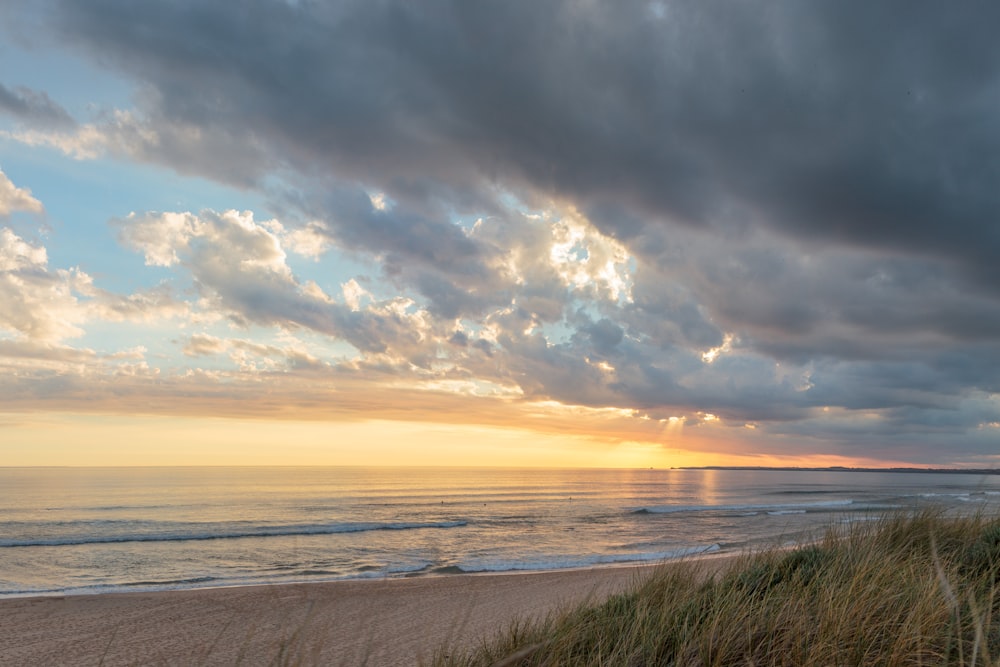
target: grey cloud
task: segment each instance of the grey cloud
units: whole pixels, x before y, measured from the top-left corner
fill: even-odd
[[[713,413],[730,422],[738,423],[760,421],[773,423],[803,418],[804,410],[810,406],[810,399],[794,381],[776,374],[773,362],[753,355],[745,355],[721,358],[711,365],[704,364],[699,357],[677,348],[666,349],[630,346],[625,359],[614,359],[616,378],[610,386],[631,405],[644,409],[657,418],[665,418],[680,412],[689,413],[702,412]]]
[[[447,276],[437,272],[424,271],[412,276],[412,285],[430,300],[432,311],[437,315],[445,318],[454,319],[468,313],[475,313],[481,310],[483,300],[463,289]]]
[[[256,0],[235,11],[228,7],[183,2],[139,7],[116,0],[65,1],[54,14],[66,38],[111,59],[160,91],[163,116],[216,127],[242,127],[293,163],[326,165],[340,176],[379,184],[403,200],[414,182],[430,183],[431,191],[477,191],[470,201],[490,200],[488,182],[552,191],[574,198],[591,212],[618,205],[644,218],[702,226],[765,225],[799,238],[895,249],[962,262],[983,281],[995,279],[992,258],[1000,245],[994,218],[1000,201],[995,187],[1000,126],[994,111],[1000,97],[1000,57],[991,28],[999,10],[987,2],[961,13],[942,6],[898,2],[861,8],[839,4],[768,3],[767,8],[718,2],[676,2],[662,21],[651,20],[646,3],[585,4],[567,2],[421,5],[365,2],[292,4]],[[636,223],[595,216],[602,228],[629,238]]]
[[[996,444],[1000,430],[989,422],[996,423],[997,405],[990,406],[981,397],[971,396],[946,409],[899,409],[883,411],[876,414],[851,411],[832,415],[822,412],[798,420],[772,425],[769,431],[770,441],[790,454],[806,447],[851,457],[856,456],[906,461],[934,465],[962,465],[977,462],[988,467],[996,453]]]
[[[582,328],[580,331],[588,335],[591,343],[597,351],[605,355],[611,354],[617,345],[622,341],[624,334],[624,330],[619,326],[607,318],[602,319],[588,326]]]
[[[994,344],[974,347],[963,353],[960,361],[953,352],[945,359],[928,356],[895,362],[826,362],[817,364],[811,378],[813,387],[808,394],[813,405],[836,405],[853,409],[909,407],[930,408],[949,408],[974,392],[996,393],[1000,386],[997,379],[1000,368],[1000,347]]]
[[[333,214],[334,223],[338,228],[338,240],[351,246],[355,245],[375,253],[384,253],[391,260],[396,256],[409,262],[419,261],[427,266],[446,267],[450,273],[457,275],[481,273],[480,266],[484,249],[469,239],[454,225],[441,218],[431,219],[410,215],[402,211],[377,211],[369,204],[351,212],[336,208],[326,210]]]
[[[701,311],[693,295],[676,278],[674,273],[662,271],[652,261],[640,265],[635,276],[635,283],[632,291],[634,300],[620,315],[636,331],[643,332],[659,345],[683,345],[704,350],[720,345],[724,335],[718,325],[708,320]]]
[[[574,350],[565,346],[548,345],[544,337],[538,333],[530,335],[505,335],[499,341],[508,356],[505,360],[509,372],[529,398],[542,399],[553,398],[572,404],[592,406],[614,405],[617,398],[607,387],[600,370],[584,362]]]
[[[76,126],[76,122],[66,110],[48,97],[45,92],[33,90],[25,87],[18,87],[11,89],[0,83],[0,110],[4,110],[30,126],[46,129],[69,129]]]
[[[325,224],[314,227],[316,232],[327,235],[332,242],[346,250],[360,251],[380,259],[385,275],[404,289],[412,286],[429,300],[434,314],[454,319],[464,313],[480,314],[486,307],[509,301],[510,295],[505,295],[491,266],[497,262],[501,252],[494,244],[468,236],[458,225],[448,221],[446,210],[437,205],[411,207],[388,201],[380,208],[373,203],[371,194],[357,187],[346,187],[332,181],[314,182],[308,192],[321,194],[285,194],[283,205],[297,206],[311,217],[324,220]]]
[[[988,290],[965,279],[961,270],[947,261],[839,247],[805,247],[764,230],[732,237],[677,231],[659,245],[659,255],[644,255],[634,278],[635,305],[626,315],[646,330],[705,349],[719,344],[722,331],[737,334],[743,346],[789,362],[802,363],[819,358],[904,360],[938,353],[950,347],[994,340],[1000,333],[1000,303]]]
[[[250,129],[208,119],[203,123],[195,123],[166,113],[160,104],[158,92],[146,91],[139,99],[136,111],[101,111],[93,123],[76,128],[76,132],[56,134],[46,140],[75,157],[95,157],[106,153],[117,158],[169,166],[181,174],[203,176],[243,188],[261,185],[267,170],[280,166],[266,152],[265,148]]]
[[[562,279],[552,267],[549,255],[552,239],[548,225],[525,217],[522,213],[505,209],[492,216],[482,218],[471,232],[448,220],[446,212],[439,207],[424,207],[427,213],[417,213],[401,204],[375,208],[369,194],[355,188],[341,188],[331,185],[319,188],[325,193],[321,201],[304,204],[309,212],[328,221],[323,229],[335,243],[346,249],[364,251],[379,258],[386,276],[402,290],[414,289],[427,299],[431,313],[444,318],[481,317],[492,310],[509,306],[515,299],[518,307],[543,321],[559,321],[571,297]]]

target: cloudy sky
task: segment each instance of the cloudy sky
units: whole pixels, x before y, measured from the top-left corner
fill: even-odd
[[[1,0],[0,19],[0,456],[10,464],[97,463],[428,463],[562,465],[823,464],[1000,465],[1000,52],[996,3],[653,1],[569,1],[245,0],[235,3],[194,0]]]

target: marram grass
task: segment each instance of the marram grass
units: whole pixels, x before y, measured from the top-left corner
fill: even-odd
[[[547,665],[639,666],[652,665],[712,666],[785,665],[1000,665],[1000,519],[982,516],[951,519],[933,511],[853,524],[839,530],[831,529],[821,541],[792,550],[774,550],[744,555],[720,574],[712,575],[697,560],[668,565],[628,592],[610,597],[602,604],[578,607],[537,622],[516,622],[480,647],[465,654],[442,650],[432,663],[437,667],[493,665],[520,666]]]

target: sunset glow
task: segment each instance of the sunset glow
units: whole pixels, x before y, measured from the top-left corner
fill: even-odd
[[[999,191],[992,179],[1000,131],[1000,67],[914,36],[906,58],[846,9],[700,8],[699,3],[306,3],[260,0],[236,8],[219,3],[45,0],[0,8],[0,428],[0,465],[435,465],[569,467],[663,467],[699,465],[998,466],[1000,458],[1000,292],[997,279]],[[978,26],[959,26],[963,42],[977,43]],[[864,54],[837,45],[869,43]]]

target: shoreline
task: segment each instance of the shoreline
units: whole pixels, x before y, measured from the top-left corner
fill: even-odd
[[[729,557],[746,551],[750,545],[744,545],[743,548],[709,549],[662,560],[642,560],[601,563],[546,569],[521,569],[465,571],[458,569],[451,571],[404,572],[371,576],[361,576],[325,579],[319,578],[270,582],[258,581],[170,587],[145,586],[141,584],[86,588],[8,593],[0,593],[0,603],[9,600],[82,597],[113,595],[175,593],[242,588],[261,588],[287,586],[320,585],[353,582],[377,582],[413,579],[431,579],[453,577],[510,576],[597,570],[622,568],[630,569],[654,568],[675,562]]]
[[[151,591],[0,598],[0,624],[5,630],[5,640],[0,647],[0,664],[36,665],[75,664],[131,665],[135,664],[262,665],[274,663],[348,665],[412,665],[446,646],[470,647],[518,618],[537,617],[589,600],[597,601],[626,589],[654,571],[680,562],[704,562],[715,572],[740,555],[732,552],[691,557],[653,564],[626,564],[553,571],[520,571],[281,584],[262,584]]]

